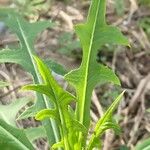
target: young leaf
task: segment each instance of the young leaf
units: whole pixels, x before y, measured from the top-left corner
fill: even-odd
[[[72,125],[76,132],[77,131],[82,132],[85,136],[87,132],[87,128],[79,122],[76,120],[72,120]]]
[[[70,144],[68,140],[69,140],[69,130],[68,126],[73,128],[75,127],[69,124],[72,124],[71,116],[69,115],[68,108],[69,103],[75,100],[75,97],[71,94],[63,89],[56,81],[52,75],[52,73],[48,68],[38,57],[34,56],[34,58],[36,61],[39,72],[40,73],[44,83],[43,84],[27,85],[22,88],[28,90],[33,90],[39,92],[48,96],[53,103],[54,104],[54,108],[52,109],[45,109],[40,111],[36,116],[37,119],[43,119],[47,117],[49,117],[58,120],[62,123],[60,124],[58,124],[60,128],[60,130],[62,134],[61,139],[63,142],[64,149],[73,149],[70,147],[74,146]],[[79,129],[79,124],[78,127]],[[81,130],[81,125],[80,128]]]
[[[53,144],[52,148],[50,149],[55,150],[61,148],[65,147],[64,146],[63,141],[60,141],[60,142]]]
[[[0,12],[0,20],[4,22],[11,30],[11,31],[15,33],[19,39],[20,43],[20,48],[18,49],[5,49],[0,51],[0,63],[8,62],[20,64],[25,69],[32,74],[35,83],[40,83],[41,81],[40,77],[39,77],[35,62],[34,61],[32,54],[35,54],[34,47],[34,41],[38,33],[42,31],[46,28],[48,27],[52,27],[53,25],[51,22],[47,21],[37,22],[33,23],[29,23],[16,13],[12,10],[8,9],[1,9]],[[43,95],[37,94],[37,100],[34,106],[33,106],[26,111],[21,117],[29,117],[35,115],[36,112],[42,109],[49,108],[52,104],[48,104],[46,99]],[[56,123],[52,120],[48,119],[50,120],[45,120],[43,123],[45,127],[47,133],[48,139],[51,144],[55,142],[55,141],[59,141],[59,133],[57,129]]]
[[[44,120],[46,118],[52,118],[57,119],[58,114],[57,113],[56,109],[46,109],[42,110],[36,114],[35,119],[38,120]]]
[[[23,130],[15,128],[9,125],[5,122],[3,121],[5,120],[0,119],[0,149],[5,150],[11,149],[12,150],[34,150],[34,148],[32,144],[30,143],[25,134]]]
[[[98,121],[94,130],[94,133],[93,133],[89,142],[89,144],[87,150],[91,150],[95,147],[97,146],[94,144],[98,143],[96,142],[99,137],[103,134],[105,130],[110,129],[114,129],[117,133],[120,132],[120,128],[119,127],[116,123],[112,121],[112,114],[116,108],[122,97],[125,91],[121,93],[111,105],[107,110],[100,120]]]
[[[75,100],[75,97],[71,94],[68,92],[63,90],[57,82],[52,75],[52,73],[46,65],[36,56],[34,56],[34,58],[36,61],[39,72],[40,73],[43,80],[44,84],[37,84],[24,86],[23,89],[29,90],[33,90],[39,92],[48,96],[49,97],[51,98],[49,99],[55,103],[58,101],[60,103],[62,103],[62,105],[68,105],[70,102]]]
[[[71,83],[75,88],[77,92],[78,101],[77,106],[76,113],[77,119],[87,127],[89,127],[90,119],[90,114],[91,94],[93,89],[96,85],[97,83],[102,82],[112,82],[116,84],[120,84],[119,80],[115,74],[109,69],[103,65],[99,65],[96,60],[97,54],[98,49],[106,43],[113,44],[129,45],[128,41],[116,27],[113,27],[106,24],[105,18],[106,4],[106,0],[92,0],[92,3],[89,12],[87,20],[88,21],[84,24],[80,24],[75,26],[75,30],[80,39],[81,44],[83,48],[83,56],[81,66],[77,69],[70,72],[65,76],[65,79]]]
[[[16,126],[16,121],[15,123],[16,117],[16,116],[19,110],[27,104],[30,100],[26,98],[22,98],[20,99],[14,100],[11,104],[7,105],[0,105],[0,119],[2,119],[8,124],[13,125],[11,126]]]

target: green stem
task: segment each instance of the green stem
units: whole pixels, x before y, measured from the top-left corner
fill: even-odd
[[[64,149],[66,150],[70,150],[69,139],[68,141],[68,137],[67,133],[68,135],[67,130],[65,119],[63,110],[62,112],[60,108],[59,111],[59,112],[62,125],[62,135],[63,133],[62,137],[63,135],[64,145]]]
[[[61,110],[63,110],[60,105],[60,104],[57,103],[57,99],[56,101],[56,107],[58,110],[61,123],[60,128],[62,133],[62,137],[64,145],[64,149],[67,150],[71,150],[70,147],[68,138],[67,133],[68,135],[67,130],[64,114],[66,112]]]

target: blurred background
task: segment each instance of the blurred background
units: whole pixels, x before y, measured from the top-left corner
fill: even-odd
[[[140,142],[146,139],[150,138],[150,0],[107,0],[107,23],[119,27],[126,37],[127,36],[130,42],[131,48],[127,47],[105,44],[99,51],[97,55],[97,61],[106,65],[107,65],[113,69],[121,80],[122,88],[111,84],[98,85],[93,92],[92,99],[91,116],[92,120],[91,127],[93,125],[113,101],[116,96],[121,92],[121,88],[126,90],[125,95],[114,116],[118,121],[122,129],[122,133],[120,135],[116,135],[111,131],[107,131],[104,137],[104,143],[103,150],[128,150],[133,149]],[[67,71],[79,66],[82,58],[82,51],[80,43],[74,32],[73,27],[74,24],[84,22],[86,18],[90,2],[89,0],[0,0],[0,6],[3,7],[14,8],[25,17],[28,21],[32,22],[40,20],[50,20],[55,24],[53,28],[46,30],[39,35],[35,43],[35,48],[40,57],[45,58],[49,58],[63,65]],[[2,104],[7,104],[11,102],[9,100],[28,95],[28,93],[33,94],[32,92],[25,93],[19,92],[20,87],[24,85],[33,82],[31,78],[19,65],[7,63],[0,65],[0,79],[11,83],[12,84],[0,90],[0,100]],[[19,41],[15,35],[9,31],[3,22],[0,22],[0,49],[8,47],[16,47]],[[27,119],[18,123],[19,126],[24,127],[29,127],[36,126],[37,122],[33,119]],[[37,149],[46,149],[46,139],[42,139],[37,141],[36,140]],[[63,80],[62,76],[56,75],[56,79],[66,88],[66,84]],[[74,91],[69,86],[67,90]]]

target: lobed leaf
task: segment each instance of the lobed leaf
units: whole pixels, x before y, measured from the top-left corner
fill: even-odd
[[[115,100],[107,110],[103,116],[101,117],[103,118],[100,118],[96,125],[96,126],[94,130],[94,132],[91,137],[89,143],[87,150],[91,150],[96,146],[95,143],[96,143],[95,140],[96,140],[103,134],[105,130],[110,129],[112,129],[116,131],[117,133],[120,132],[120,127],[116,123],[112,121],[112,114],[115,110],[123,95],[125,91],[123,91]]]
[[[72,125],[76,132],[77,131],[82,132],[85,136],[87,132],[87,128],[79,122],[76,120],[72,120]]]
[[[101,125],[109,120],[111,120],[112,116],[112,114],[116,108],[118,104],[123,96],[123,95],[125,92],[124,90],[115,100],[107,110],[103,117],[99,120],[97,124],[95,129],[97,130]]]
[[[58,114],[56,110],[57,109],[46,109],[42,110],[36,114],[35,119],[38,120],[44,120],[46,118],[52,118],[57,119]]]
[[[35,61],[36,61],[39,72],[41,75],[43,82],[42,84],[28,85],[27,85],[22,89],[32,90],[36,91],[40,93],[44,94],[49,97],[52,102],[53,100],[54,106],[53,104],[53,109],[44,109],[38,112],[37,116],[36,114],[36,119],[39,120],[41,120],[47,118],[47,117],[55,119],[58,123],[60,130],[61,134],[62,132],[61,139],[63,142],[64,140],[64,145],[63,145],[65,149],[72,149],[70,148],[74,146],[70,144],[69,145],[68,139],[69,141],[69,137],[76,127],[77,129],[81,131],[82,130],[83,132],[85,128],[83,128],[83,127],[80,123],[76,122],[76,124],[72,125],[74,121],[72,119],[70,114],[68,110],[68,105],[73,101],[76,99],[73,95],[63,89],[57,82],[52,75],[52,73],[46,65],[36,56],[34,56]]]
[[[60,142],[53,144],[52,148],[50,149],[55,150],[61,148],[65,147],[64,146],[63,141],[60,141]]]
[[[65,100],[66,101],[68,102],[65,102],[66,104],[72,102],[70,101],[74,101],[76,99],[73,95],[68,92],[64,90],[63,89],[57,82],[52,75],[51,69],[50,71],[49,68],[36,56],[34,56],[34,58],[36,61],[39,72],[40,73],[44,83],[43,86],[45,86],[44,90],[41,88],[42,89],[38,91],[42,93],[45,91],[48,91],[45,93],[43,93],[50,97],[52,101],[56,103],[56,101],[60,102],[60,104],[63,100],[63,104]],[[41,87],[41,85],[34,85],[37,87]],[[31,88],[31,86],[33,87],[32,85],[28,85],[30,86],[26,86]],[[37,89],[32,89],[35,90]],[[49,93],[51,94],[48,94]]]
[[[46,28],[54,26],[53,25],[53,23],[49,21],[42,21],[31,23],[28,22],[19,15],[14,10],[10,9],[0,9],[0,20],[4,22],[10,29],[10,30],[16,34],[19,39],[20,48],[16,49],[4,49],[0,51],[0,63],[4,63],[7,62],[20,64],[27,71],[32,74],[35,83],[41,83],[41,80],[39,76],[35,62],[32,54],[35,54],[34,47],[34,42],[36,37],[38,33],[42,31]],[[47,103],[46,97],[42,96],[44,95],[37,94],[37,100],[34,105],[23,113],[20,118],[30,117],[35,115],[35,113],[42,109],[48,108],[52,106],[52,104],[51,103]],[[55,142],[55,141],[59,141],[59,133],[57,129],[58,128],[55,122],[54,121],[49,119],[49,120],[44,121],[43,124],[45,127],[47,133],[48,139],[51,144]]]
[[[11,104],[7,105],[0,105],[0,119],[4,120],[7,124],[14,126],[16,126],[16,122],[15,122],[17,114],[21,108],[25,106],[26,104],[30,102],[31,101],[27,98],[19,98],[21,99],[14,100]]]
[[[118,77],[109,68],[102,65],[98,64],[96,60],[97,54],[98,49],[106,43],[113,44],[129,45],[128,41],[116,27],[113,27],[106,24],[105,18],[106,4],[106,0],[92,0],[92,4],[91,5],[86,23],[77,25],[75,27],[75,31],[77,34],[80,40],[81,44],[83,48],[83,55],[82,62],[79,68],[72,71],[65,75],[65,79],[70,82],[70,84],[74,86],[76,90],[78,101],[76,111],[76,116],[79,122],[80,122],[88,128],[90,123],[90,113],[91,95],[94,87],[99,83],[112,82],[112,83],[120,85],[120,83]]]

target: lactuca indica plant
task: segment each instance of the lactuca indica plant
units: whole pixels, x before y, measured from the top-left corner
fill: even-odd
[[[2,19],[9,28],[18,36],[20,43],[20,49],[13,50],[9,49],[2,50],[0,53],[0,62],[11,62],[20,64],[29,72],[33,75],[34,84],[24,86],[23,89],[28,90],[32,90],[37,92],[37,100],[35,104],[19,117],[20,119],[33,116],[38,120],[42,120],[43,125],[46,131],[49,143],[52,149],[77,150],[91,150],[95,148],[101,149],[102,146],[100,138],[107,129],[114,129],[114,131],[119,132],[120,130],[119,126],[113,119],[112,114],[117,106],[122,97],[124,92],[121,93],[112,104],[105,113],[98,121],[96,125],[93,133],[89,135],[89,131],[91,118],[90,117],[91,96],[93,90],[98,83],[105,83],[109,82],[120,85],[120,81],[113,71],[106,66],[105,66],[96,62],[97,51],[105,44],[112,44],[129,45],[128,41],[117,28],[109,25],[108,26],[105,19],[106,9],[106,0],[92,0],[89,11],[86,23],[75,25],[75,31],[80,40],[83,51],[82,61],[80,67],[65,74],[64,79],[75,88],[76,94],[75,96],[63,89],[56,81],[52,74],[52,70],[39,58],[34,50],[34,40],[37,34],[45,28],[49,26],[49,22],[45,22],[29,23],[18,15],[7,10],[6,11],[2,10],[1,13]],[[15,140],[24,149],[31,147],[32,150],[34,146],[32,146],[23,133],[23,137],[27,140],[25,145],[21,139],[19,141]],[[10,132],[12,136],[11,141],[18,138],[14,132]],[[0,123],[0,129],[2,129],[9,126],[5,124],[1,125]],[[71,103],[75,103],[75,107],[72,107]]]
[[[83,50],[83,55],[82,62],[79,68],[71,71],[64,76],[69,83],[75,87],[76,93],[75,97],[65,91],[58,85],[49,72],[47,67],[36,57],[35,58],[38,65],[39,70],[42,76],[44,81],[44,85],[29,85],[24,88],[27,89],[31,89],[41,93],[47,95],[50,99],[55,104],[54,109],[48,109],[42,110],[36,115],[36,119],[43,119],[46,117],[50,117],[54,118],[59,125],[61,136],[60,142],[53,145],[53,148],[63,147],[66,150],[76,149],[74,150],[86,149],[90,150],[95,147],[100,146],[99,141],[100,137],[106,129],[112,128],[118,131],[119,129],[118,125],[112,120],[112,113],[121,98],[123,93],[118,97],[106,112],[103,117],[99,120],[91,137],[91,138],[88,142],[87,139],[90,123],[90,116],[91,94],[97,83],[102,83],[111,82],[115,84],[120,84],[119,80],[112,70],[107,67],[97,63],[96,59],[97,53],[100,47],[107,43],[114,44],[129,45],[128,41],[116,27],[108,26],[105,20],[106,8],[106,0],[93,0],[90,7],[88,16],[86,24],[80,24],[75,26],[75,30],[80,40]],[[69,104],[72,100],[76,100],[76,106],[74,111]]]
[[[51,118],[55,119],[58,125],[60,130],[61,138],[60,142],[57,143],[52,146],[52,149],[56,149],[60,147],[66,150],[80,150],[85,149],[90,150],[97,146],[100,147],[99,141],[99,137],[103,134],[106,129],[112,128],[117,132],[121,131],[120,130],[119,126],[114,122],[112,118],[112,114],[114,110],[119,102],[123,94],[123,93],[118,96],[118,98],[117,98],[106,112],[104,116],[97,122],[94,132],[91,136],[91,138],[88,144],[86,145],[87,142],[88,128],[77,120],[76,115],[73,109],[70,105],[71,102],[77,102],[77,98],[68,92],[64,90],[63,89],[57,82],[52,75],[52,73],[46,65],[36,56],[34,56],[34,58],[37,64],[39,72],[40,73],[43,80],[43,84],[37,84],[27,85],[22,88],[25,90],[33,90],[40,93],[44,94],[49,97],[55,108],[51,109],[44,109],[37,113],[35,117],[36,120],[42,120],[47,118]],[[79,136],[81,136],[80,140],[79,141]]]
[[[32,75],[34,83],[40,83],[41,81],[40,77],[38,73],[34,59],[32,55],[36,53],[34,49],[34,42],[38,33],[49,27],[50,29],[53,25],[53,23],[49,21],[40,21],[32,23],[27,22],[25,19],[12,9],[6,9],[2,8],[4,9],[0,9],[0,21],[3,21],[8,28],[14,33],[16,34],[19,40],[19,47],[15,48],[10,48],[2,49],[0,52],[0,63],[7,63],[7,62],[11,63],[15,63],[20,65],[28,72]],[[45,96],[38,93],[37,94],[37,98],[36,102],[23,113],[22,115],[18,118],[23,119],[34,116],[39,110],[51,107],[50,103],[48,103]],[[48,119],[43,121],[42,122],[42,123],[46,131],[49,143],[51,144],[59,140],[59,134],[57,131],[57,126],[54,121],[50,120],[52,119]],[[52,66],[51,63],[50,61],[50,66]],[[52,131],[56,130],[55,131],[55,132]]]

